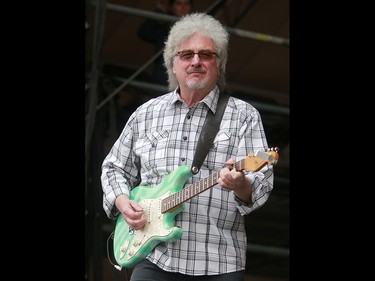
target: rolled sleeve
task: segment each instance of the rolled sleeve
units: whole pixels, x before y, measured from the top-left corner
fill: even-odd
[[[251,171],[247,172],[246,176],[250,181],[252,185],[252,194],[250,203],[245,203],[233,193],[234,199],[237,204],[237,208],[242,216],[246,215],[263,205],[267,200],[271,191],[273,188],[273,176],[272,167],[265,166],[261,171],[253,173]]]

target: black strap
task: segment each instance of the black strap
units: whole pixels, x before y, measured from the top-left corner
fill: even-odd
[[[198,173],[202,164],[217,133],[218,132],[222,117],[226,107],[228,99],[229,99],[229,95],[225,93],[221,93],[219,96],[217,108],[214,115],[211,110],[208,111],[207,116],[200,135],[197,146],[193,161],[191,170],[193,174]]]

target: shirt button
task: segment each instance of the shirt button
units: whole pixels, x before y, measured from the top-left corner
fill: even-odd
[[[192,118],[191,117],[188,113],[187,118],[188,119]]]
[[[181,161],[184,162],[185,160],[184,156],[183,158],[182,156]]]
[[[187,140],[187,136],[184,136],[183,139],[184,140],[186,141]]]

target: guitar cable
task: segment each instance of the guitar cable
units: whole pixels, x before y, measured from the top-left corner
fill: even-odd
[[[112,232],[109,236],[107,240],[107,255],[108,259],[112,266],[113,265],[117,270],[121,271],[122,267],[112,262],[109,252],[110,252],[109,249],[109,243],[110,245],[109,241],[112,237],[112,240],[114,236],[114,232]]]
[[[109,248],[109,244],[110,244],[109,240],[112,239],[113,241],[114,234],[114,230],[109,236],[107,240],[107,254],[108,260],[114,267],[115,268],[119,271],[123,270],[121,266],[114,263],[111,258],[109,252],[110,254]],[[129,271],[126,267],[125,270],[125,276],[126,280],[130,280],[129,273]]]

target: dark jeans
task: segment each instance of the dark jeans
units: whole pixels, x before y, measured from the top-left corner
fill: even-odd
[[[244,276],[245,272],[243,271],[236,272],[219,275],[194,276],[177,273],[168,272],[161,269],[146,259],[145,260],[137,264],[133,269],[130,281],[194,281],[244,281]]]

